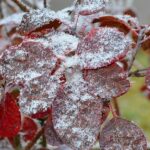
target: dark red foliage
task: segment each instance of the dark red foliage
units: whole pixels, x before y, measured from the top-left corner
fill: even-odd
[[[82,39],[78,46],[77,50],[77,54],[78,54],[81,61],[80,64],[82,68],[89,69],[95,69],[103,67],[109,65],[118,60],[119,60],[125,56],[127,52],[131,50],[131,47],[132,43],[130,38],[126,36],[123,32],[121,32],[117,29],[115,28],[101,27],[97,29],[92,29],[86,36],[86,37]]]
[[[31,118],[27,117],[24,117],[22,123],[22,127],[23,139],[26,141],[32,141],[36,134],[38,130],[38,126],[36,122]]]
[[[7,93],[6,93],[4,98],[1,100],[0,109],[0,137],[12,137],[16,135],[18,135],[16,134],[20,131],[21,123],[21,117],[18,105],[17,105],[16,101],[12,96],[11,94]]]
[[[100,146],[101,150],[106,150],[111,149],[115,150],[120,149],[124,149],[141,150],[147,150],[147,144],[146,139],[141,129],[138,127],[133,123],[129,121],[119,118],[114,118],[108,122],[104,127],[102,130],[100,137]]]
[[[103,101],[107,101],[109,98],[110,100],[114,97],[117,97],[125,93],[129,90],[130,86],[130,83],[128,79],[127,78],[127,74],[123,69],[123,68],[118,65],[119,64],[115,64],[117,63],[111,65],[100,69],[90,70],[84,70],[83,75],[84,73],[84,79],[88,82],[88,86],[89,92],[96,96],[98,96],[101,98],[103,98]]]
[[[99,133],[100,123],[101,114],[102,104],[98,99],[92,100],[79,101],[74,99],[71,99],[71,93],[67,95],[62,91],[60,91],[56,99],[53,104],[52,116],[54,127],[55,130],[63,142],[63,143],[67,145],[75,150],[81,150],[90,149],[96,141]]]

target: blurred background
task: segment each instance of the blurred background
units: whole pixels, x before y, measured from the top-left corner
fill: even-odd
[[[140,91],[141,87],[144,83],[144,79],[142,78],[137,78],[139,79],[134,78],[133,77],[131,81],[132,83],[131,88],[129,92],[125,95],[119,98],[119,100],[118,100],[121,113],[122,117],[127,119],[133,121],[144,130],[144,132],[150,142],[150,100],[148,100],[144,94]],[[150,0],[134,0],[133,5],[133,7],[137,13],[141,24],[150,24]],[[56,10],[63,8],[71,4],[73,0],[51,0],[51,8],[55,9]],[[139,52],[138,56],[137,57],[137,63],[141,65],[139,66],[142,68],[148,67],[150,63],[150,61],[147,55],[143,52]]]

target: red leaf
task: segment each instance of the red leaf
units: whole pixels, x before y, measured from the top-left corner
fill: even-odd
[[[61,23],[57,17],[55,12],[53,11],[48,10],[50,9],[43,9],[41,10],[33,10],[28,13],[24,14],[21,24],[19,28],[19,29],[22,34],[26,34],[26,35],[31,33],[32,32],[41,32],[42,30],[51,29],[57,29],[61,24]]]
[[[72,93],[68,94],[67,94],[61,90],[60,91],[57,97],[54,102],[53,104],[52,111],[54,128],[59,136],[63,142],[63,143],[67,145],[73,149],[76,150],[80,149],[81,150],[89,149],[93,146],[97,139],[98,133],[99,135],[100,122],[102,105],[100,101],[98,99],[94,100],[91,99],[83,101],[79,101],[77,97],[70,97],[74,95]]]
[[[139,23],[138,23],[137,19],[129,16],[123,15],[110,16],[110,15],[108,16],[102,16],[98,18],[93,20],[93,23],[99,23],[99,26],[102,27],[107,27],[116,28],[120,31],[124,33],[125,35],[130,34],[132,38],[135,41],[133,42],[137,42],[138,38],[138,35],[134,29],[140,29]]]
[[[107,66],[107,67],[95,70],[84,70],[84,79],[89,83],[88,88],[89,92],[96,96],[100,96],[98,97],[105,99],[102,101],[109,100],[107,99],[111,100],[113,97],[117,97],[125,93],[129,90],[130,86],[130,83],[128,79],[127,78],[127,73],[123,71],[122,67],[116,64],[111,64],[113,65]]]
[[[76,6],[78,8],[76,8],[79,12],[79,14],[84,16],[89,15],[96,13],[100,11],[103,11],[106,6],[106,0],[78,0],[78,2]]]
[[[141,150],[147,150],[147,144],[146,139],[141,129],[131,122],[120,118],[114,118],[108,122],[103,129],[101,133],[100,140],[100,144],[101,150],[114,149],[114,150],[119,149],[124,149]]]
[[[82,68],[91,69],[95,69],[109,65],[118,60],[119,60],[125,56],[127,52],[131,49],[131,43],[132,43],[130,38],[124,35],[125,34],[121,32],[114,28],[100,27],[102,28],[96,29],[92,29],[89,33],[78,45],[77,52],[81,61],[80,64]]]
[[[24,140],[27,141],[32,141],[32,140],[35,136],[38,130],[37,122],[36,124],[35,121],[32,119],[28,117],[24,117],[23,120],[22,128],[23,136]]]
[[[38,112],[45,111],[50,107],[53,100],[55,96],[55,92],[57,92],[57,88],[59,85],[58,81],[60,77],[59,75],[52,76],[50,77],[51,72],[53,71],[56,65],[57,59],[54,55],[52,51],[49,49],[44,47],[44,43],[29,39],[23,42],[23,43],[16,47],[11,47],[3,52],[2,57],[0,61],[1,66],[0,70],[5,77],[8,84],[10,83],[14,83],[14,81],[17,85],[21,85],[20,97],[20,101],[19,101],[22,112],[26,114],[30,115],[34,114]]]
[[[44,131],[46,139],[48,144],[54,146],[59,146],[63,144],[62,140],[60,138],[56,132],[53,125],[52,120],[52,116],[50,116],[47,121],[45,127],[45,133]]]
[[[21,121],[21,117],[20,113],[19,108],[16,103],[15,99],[13,99],[13,97],[8,93],[6,93],[4,101],[3,99],[0,105],[0,137],[12,137],[16,135],[18,135],[16,134],[20,131]]]

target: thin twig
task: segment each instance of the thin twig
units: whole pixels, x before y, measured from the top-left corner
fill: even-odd
[[[113,103],[115,110],[115,111],[118,117],[119,115],[120,117],[120,111],[118,103],[117,98],[115,98],[113,99]]]
[[[47,8],[47,0],[43,0],[44,6],[44,8]]]
[[[26,5],[19,0],[11,0],[17,5],[18,5],[21,10],[25,12],[29,12],[30,10]]]
[[[145,77],[149,68],[144,69],[138,70],[137,70],[133,72],[131,72],[129,73],[129,77]]]
[[[2,0],[0,0],[0,19],[2,19],[4,17],[2,9]]]
[[[109,103],[109,107],[111,111],[114,118],[118,117],[118,116],[115,109],[113,107],[111,103]]]
[[[133,50],[133,55],[132,53],[133,57],[129,65],[128,71],[129,70],[130,71],[132,67],[134,62],[139,49],[141,46],[141,40],[143,36],[145,29],[144,29],[140,31],[138,38],[137,44],[135,48]]]
[[[39,131],[31,142],[27,144],[27,145],[24,150],[30,150],[34,145],[37,141],[42,135],[44,132],[44,127],[42,127]]]

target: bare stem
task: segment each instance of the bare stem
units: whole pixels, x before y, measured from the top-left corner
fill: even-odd
[[[115,109],[113,107],[111,103],[109,103],[109,106],[111,111],[114,118],[117,118],[118,116]]]
[[[27,144],[27,145],[24,150],[30,150],[41,136],[43,135],[44,131],[44,127],[42,127],[39,131],[31,142]]]
[[[43,0],[44,6],[44,8],[47,8],[47,0]]]
[[[4,17],[2,9],[2,0],[0,0],[0,19]]]
[[[129,73],[129,77],[145,77],[149,68],[144,69],[138,70],[137,70],[133,72],[131,72]]]
[[[120,112],[119,105],[117,99],[118,98],[114,98],[113,103],[115,110],[115,111],[118,117],[119,115],[120,117]]]
[[[25,12],[29,12],[30,9],[23,3],[19,0],[11,0],[17,5],[18,5],[21,10]]]

